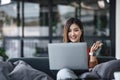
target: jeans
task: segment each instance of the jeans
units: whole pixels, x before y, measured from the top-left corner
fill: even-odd
[[[57,76],[57,80],[74,80],[78,79],[78,76],[71,70],[67,68],[65,68],[61,69],[59,72],[58,70]]]

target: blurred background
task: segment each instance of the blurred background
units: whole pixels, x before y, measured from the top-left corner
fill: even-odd
[[[58,43],[62,42],[63,32],[63,27],[65,23],[68,18],[73,17],[79,18],[82,22],[84,27],[84,32],[85,40],[88,44],[88,47],[91,47],[94,42],[98,40],[102,41],[104,44],[101,50],[97,52],[98,57],[99,56],[115,56],[115,1],[117,0],[0,0],[0,46],[3,50],[4,48],[5,54],[9,57],[7,58],[20,57],[43,57],[48,56],[48,46],[47,48],[48,43]]]

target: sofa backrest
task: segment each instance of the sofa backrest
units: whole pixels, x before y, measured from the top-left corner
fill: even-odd
[[[97,56],[98,64],[106,62],[112,60],[116,60],[116,58],[111,56]]]

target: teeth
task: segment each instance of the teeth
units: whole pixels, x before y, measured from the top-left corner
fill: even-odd
[[[71,39],[76,39],[76,37],[72,37]]]
[[[74,39],[76,38],[71,38]]]

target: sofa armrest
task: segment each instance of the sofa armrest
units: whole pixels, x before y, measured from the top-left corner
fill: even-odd
[[[40,70],[38,71],[43,71],[44,72],[53,78],[56,77],[52,74],[54,73],[49,69],[49,61],[48,57],[36,57],[32,58],[11,58],[6,61],[13,63],[18,60],[22,60],[29,64],[30,65],[35,69]]]

